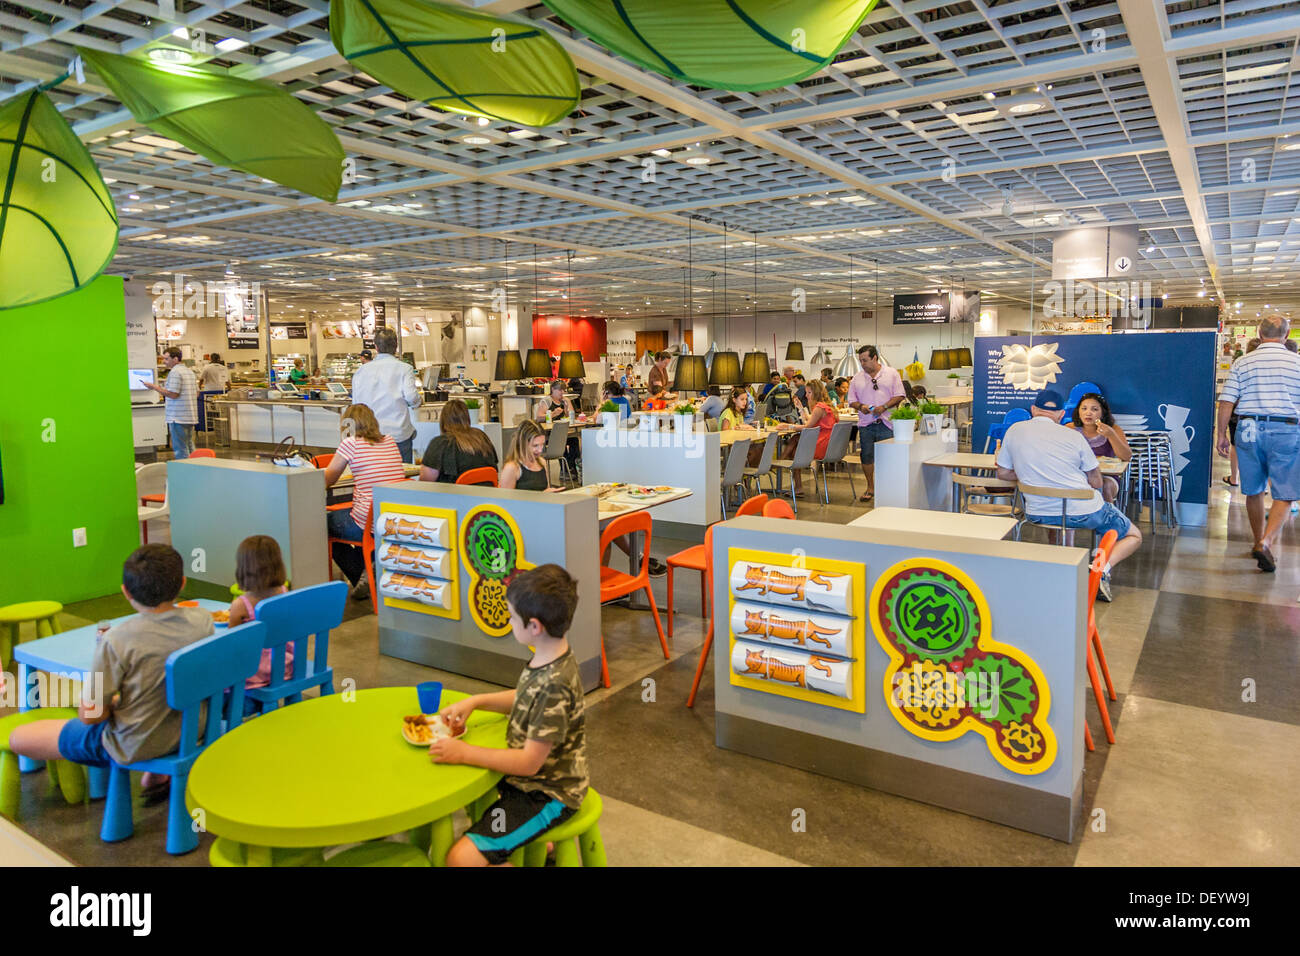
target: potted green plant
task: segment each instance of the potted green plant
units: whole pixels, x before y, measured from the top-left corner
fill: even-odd
[[[467,408],[471,425],[477,424],[479,420],[480,407],[481,407],[479,400],[475,398],[469,398],[464,401]]]
[[[606,400],[599,406],[598,411],[603,428],[608,429],[612,429],[617,427],[620,414],[620,406],[612,400]]]
[[[926,400],[920,405],[920,412],[924,421],[925,429],[925,434],[937,435],[940,431],[945,413],[945,407],[936,401]]]
[[[684,434],[693,432],[697,408],[691,403],[680,403],[673,408],[674,429]]]
[[[914,439],[915,426],[921,414],[913,405],[901,404],[893,409],[890,415],[893,427],[894,439],[901,443],[911,443]]]

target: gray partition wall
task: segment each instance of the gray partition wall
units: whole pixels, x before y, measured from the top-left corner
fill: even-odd
[[[330,568],[326,545],[324,472],[313,468],[292,468],[264,462],[211,458],[191,458],[167,463],[168,501],[172,545],[182,554],[189,579],[206,582],[224,590],[234,583],[235,552],[243,538],[261,533],[275,538],[281,549],[289,579],[296,589],[329,581]]]
[[[1086,616],[1087,555],[1084,549],[872,530],[820,523],[744,517],[723,523],[714,529],[714,606],[719,609],[714,650],[717,745],[1069,841],[1077,831],[1082,803]],[[923,664],[900,653],[900,665],[878,638],[899,620],[887,595],[902,594],[905,583],[936,577],[936,569],[958,570],[984,599],[988,618],[975,600],[960,598],[961,608],[922,600],[907,605],[913,624],[923,627],[966,616],[984,636],[964,653],[954,647],[924,667],[973,675],[995,656],[1008,679],[1003,688],[1014,692],[1016,672],[1032,673],[1024,659],[1035,663],[1051,695],[1044,722],[1054,738],[1055,756],[1046,760],[1046,734],[1029,773],[1010,769],[999,760],[1015,764],[1009,751],[996,758],[994,741],[1035,730],[1041,713],[1011,720],[1000,699],[990,692],[984,714],[996,720],[946,716],[940,707],[919,717],[939,730],[910,721],[898,695],[887,697],[886,676],[892,664],[907,673]],[[767,553],[769,565],[789,565],[796,576],[825,558],[846,563],[836,569],[858,569],[864,597],[852,623],[853,636],[860,640],[851,656],[829,643],[810,652],[789,639],[763,645],[741,640],[737,665],[749,686],[732,683],[730,553],[735,548]],[[812,689],[847,657],[864,712],[854,712],[846,700],[778,683],[797,674]],[[762,594],[752,566],[764,560],[738,554],[738,582],[748,570],[754,578],[736,601],[791,601]],[[874,590],[880,617],[891,625],[878,627],[871,617]],[[776,615],[797,619],[799,611],[766,605]],[[807,662],[811,654],[812,667],[790,671],[790,662]],[[931,739],[940,729],[952,734],[952,739]],[[788,576],[774,591],[789,590]],[[764,667],[785,667],[771,677]]]
[[[375,487],[375,520],[379,522],[384,511],[401,514],[403,506],[444,510],[455,513],[450,560],[455,562],[456,611],[452,616],[399,608],[386,600],[381,585],[379,603],[379,652],[513,688],[530,653],[507,632],[499,636],[487,633],[471,611],[474,578],[464,557],[463,526],[467,515],[480,505],[492,505],[509,515],[518,528],[524,563],[534,566],[550,563],[561,565],[578,580],[578,606],[567,638],[580,666],[584,689],[591,690],[600,684],[600,615],[598,558],[599,532],[596,499],[583,495],[538,493],[485,487],[411,481]],[[380,581],[380,568],[376,566],[376,581]]]

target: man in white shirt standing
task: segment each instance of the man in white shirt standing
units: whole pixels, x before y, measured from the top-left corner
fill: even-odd
[[[200,377],[200,390],[219,390],[224,392],[229,385],[230,377],[229,369],[224,365],[220,354],[213,353],[210,358],[210,363],[203,370]]]
[[[197,408],[197,380],[192,370],[183,364],[181,350],[175,346],[166,350],[164,354],[164,365],[169,371],[165,384],[149,383],[145,386],[165,397],[165,416],[175,460],[185,459],[191,455],[195,447],[195,429],[198,421]]]
[[[1228,457],[1233,446],[1229,439],[1229,422],[1234,413],[1237,417],[1235,445],[1242,492],[1247,495],[1247,511],[1255,542],[1252,554],[1260,570],[1273,573],[1276,565],[1270,546],[1290,513],[1291,503],[1300,500],[1300,358],[1286,348],[1289,323],[1283,316],[1268,316],[1259,324],[1259,347],[1234,363],[1219,397],[1216,448],[1221,456]],[[1271,487],[1273,501],[1265,515],[1265,490]]]
[[[1115,529],[1119,536],[1099,589],[1099,598],[1110,602],[1110,568],[1136,551],[1142,540],[1140,530],[1115,505],[1105,502],[1101,493],[1102,479],[1099,463],[1080,430],[1061,427],[1065,399],[1054,390],[1046,389],[1037,394],[1029,421],[1018,422],[1008,429],[996,458],[998,478],[1004,481],[1057,489],[1094,489],[1091,499],[1063,499],[1024,494],[1027,518],[1034,523],[1060,528],[1062,518],[1062,501],[1066,507],[1066,529],[1091,529],[1100,538],[1107,530]]]
[[[351,387],[353,403],[367,405],[376,417],[382,432],[393,438],[404,462],[411,462],[415,429],[411,419],[411,410],[422,404],[422,392],[417,382],[414,369],[396,357],[398,342],[396,329],[380,328],[375,333],[377,356],[354,372]]]

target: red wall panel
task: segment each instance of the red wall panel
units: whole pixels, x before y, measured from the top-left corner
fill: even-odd
[[[536,315],[533,320],[533,348],[545,348],[553,355],[558,356],[562,351],[580,350],[585,361],[597,361],[607,349],[607,336],[606,319],[602,317],[574,317],[562,315]]]

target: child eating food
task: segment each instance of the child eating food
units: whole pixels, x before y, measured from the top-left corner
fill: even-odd
[[[434,740],[429,751],[434,762],[473,765],[507,774],[498,785],[498,799],[450,850],[446,863],[451,866],[507,865],[511,853],[572,816],[580,808],[588,787],[583,694],[577,662],[565,638],[577,604],[577,582],[559,565],[549,564],[514,575],[506,591],[509,619],[515,641],[535,649],[514,690],[473,696],[443,708],[442,715],[454,736]],[[459,739],[469,716],[476,708],[509,715],[506,750],[473,746]]]
[[[242,593],[232,602],[228,614],[229,627],[233,628],[256,618],[256,607],[265,599],[287,592],[286,571],[277,541],[268,535],[254,535],[246,538],[238,545],[236,556],[236,582]],[[264,688],[270,685],[272,661],[272,650],[267,648],[262,651],[261,662],[257,673],[245,681],[246,688]],[[292,678],[293,646],[291,642],[285,646],[285,679]],[[257,710],[256,702],[245,697],[245,713],[251,713]]]

